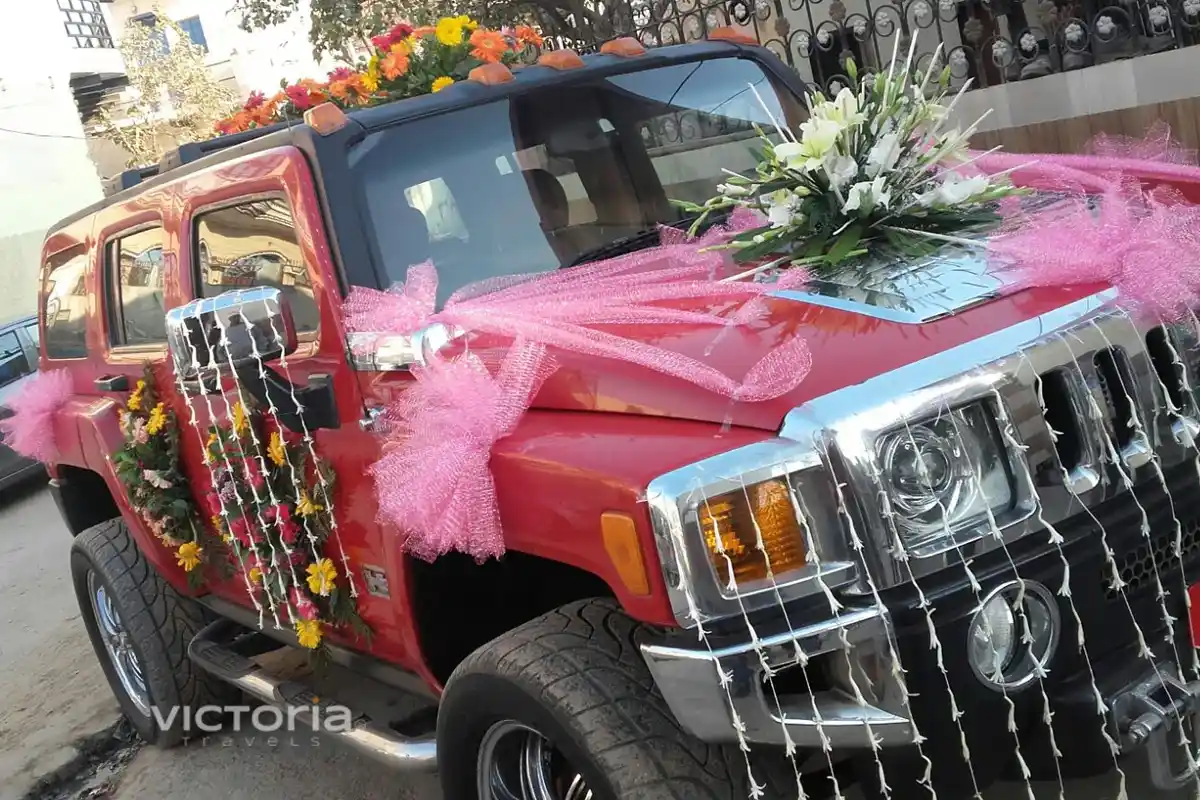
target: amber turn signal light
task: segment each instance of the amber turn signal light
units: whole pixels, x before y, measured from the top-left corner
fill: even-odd
[[[347,124],[348,120],[343,110],[332,103],[326,102],[305,111],[303,116],[304,122],[314,129],[321,136],[329,135],[343,128]]]
[[[633,595],[647,597],[650,593],[650,587],[634,520],[630,516],[615,512],[604,512],[601,517],[601,527],[605,549],[627,590]]]
[[[580,68],[584,66],[583,59],[574,51],[566,48],[543,53],[537,60],[538,65],[560,70]]]
[[[803,567],[807,563],[803,532],[791,500],[789,487],[783,479],[773,479],[738,490],[706,499],[698,508],[701,531],[721,587],[728,587],[732,579],[737,585],[757,581]]]

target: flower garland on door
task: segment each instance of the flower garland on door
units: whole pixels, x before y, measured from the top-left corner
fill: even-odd
[[[205,586],[212,578],[227,579],[239,572],[258,603],[285,609],[282,617],[292,623],[300,645],[315,651],[322,646],[326,627],[348,629],[369,641],[371,630],[360,614],[334,559],[326,553],[331,526],[330,512],[315,500],[317,482],[323,477],[326,492],[333,490],[334,474],[327,464],[312,455],[269,414],[234,403],[231,418],[210,426],[204,454],[215,478],[202,504],[209,517],[204,521],[180,462],[178,421],[168,398],[163,398],[152,370],[148,368],[129,396],[120,417],[125,444],[114,456],[117,474],[133,506],[164,547],[171,549],[193,588]],[[247,501],[272,496],[274,503],[230,503],[237,496]],[[263,442],[265,452],[259,453],[255,442]]]

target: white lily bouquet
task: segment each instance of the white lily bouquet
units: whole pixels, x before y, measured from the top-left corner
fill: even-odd
[[[745,262],[778,253],[783,256],[762,268],[789,264],[810,266],[835,265],[878,248],[892,248],[906,255],[919,255],[957,238],[953,233],[997,221],[996,200],[1019,192],[1004,176],[964,175],[956,171],[970,164],[966,145],[983,117],[964,130],[946,129],[951,112],[966,86],[945,106],[951,70],[947,66],[935,80],[932,73],[941,51],[935,53],[923,77],[911,75],[913,48],[898,70],[894,51],[888,72],[859,80],[854,62],[847,61],[847,71],[857,88],[844,88],[831,100],[816,92],[808,101],[810,118],[799,126],[799,138],[780,124],[768,111],[780,140],[776,145],[759,129],[764,145],[753,177],[731,172],[717,195],[703,204],[678,203],[684,210],[699,214],[691,232],[696,232],[709,214],[741,206],[765,213],[767,225],[738,233],[724,247],[736,250],[735,260]]]

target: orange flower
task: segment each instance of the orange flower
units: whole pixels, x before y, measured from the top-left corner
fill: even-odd
[[[346,103],[353,103],[358,102],[368,94],[363,84],[361,75],[356,73],[347,78],[331,82],[329,86],[330,95]]]
[[[490,63],[499,62],[508,49],[507,43],[501,33],[478,28],[471,34],[470,43],[473,47],[471,55],[479,60]]]
[[[380,64],[380,69],[386,80],[394,80],[402,76],[407,72],[409,65],[409,49],[404,43],[397,43],[389,50],[388,54]]]
[[[420,38],[426,36],[435,34],[436,30],[435,26],[420,26],[415,28],[411,34],[412,38]]]
[[[543,44],[543,38],[535,29],[527,25],[518,25],[515,29],[515,37],[519,44],[523,46],[528,46],[541,47]]]

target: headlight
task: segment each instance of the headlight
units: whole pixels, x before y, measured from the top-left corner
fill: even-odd
[[[989,512],[996,516],[1014,505],[1014,493],[1005,451],[985,403],[977,403],[890,432],[879,439],[878,450],[881,478],[903,542],[910,549],[921,547],[946,535],[980,523]]]
[[[730,574],[739,587],[803,567],[806,563],[804,538],[787,482],[783,479],[772,479],[738,490],[708,498],[699,505],[698,512],[700,526],[711,561],[723,593],[729,594]]]

